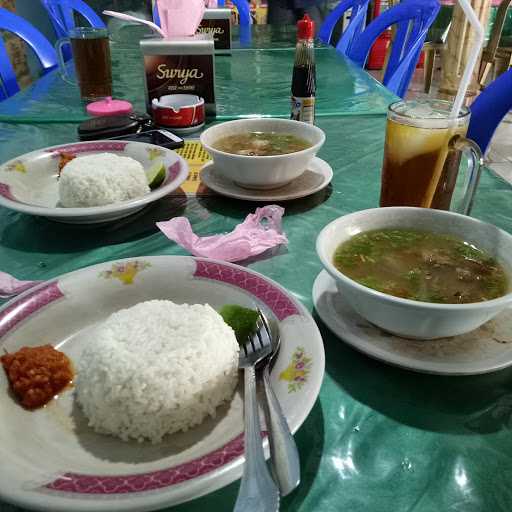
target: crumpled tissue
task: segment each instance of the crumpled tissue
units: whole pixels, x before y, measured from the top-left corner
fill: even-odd
[[[24,281],[18,280],[9,274],[0,271],[0,298],[3,299],[8,298],[21,293],[36,285],[42,281]]]
[[[157,7],[161,23],[161,27],[166,37],[187,36],[191,36],[195,34],[203,18],[205,9],[205,0],[157,0]]]
[[[184,217],[179,217],[156,224],[163,234],[183,247],[195,256],[203,257],[231,262],[244,260],[262,253],[269,249],[288,242],[286,235],[282,232],[281,223],[284,209],[276,205],[271,205],[256,209],[255,213],[251,214],[229,234],[200,237],[193,233],[191,225],[188,219]]]

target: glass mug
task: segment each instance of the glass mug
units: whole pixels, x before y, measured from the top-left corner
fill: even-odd
[[[63,45],[71,44],[77,79],[82,99],[87,100],[95,100],[112,96],[112,80],[111,63],[108,30],[104,28],[84,27],[75,27],[69,31],[69,37],[61,39],[56,43],[56,48],[59,59],[59,64],[62,78],[67,82],[76,85],[70,76],[64,62],[63,51]]]
[[[468,127],[470,116],[469,110],[463,106],[456,118],[450,118],[452,104],[446,100],[426,100],[402,101],[391,104],[388,110],[380,202],[380,206],[414,206],[456,211],[468,215],[471,209],[480,174],[482,162],[482,154],[477,144],[465,137]],[[465,166],[461,166],[461,155],[466,153],[468,157],[465,172],[458,172]]]

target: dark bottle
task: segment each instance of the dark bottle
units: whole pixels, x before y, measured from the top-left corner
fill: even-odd
[[[292,96],[291,101],[291,119],[306,122],[313,124],[315,116],[316,74],[315,62],[314,43],[315,24],[307,14],[297,23],[297,41],[291,91]]]

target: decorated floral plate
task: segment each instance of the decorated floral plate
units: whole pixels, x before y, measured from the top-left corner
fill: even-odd
[[[102,141],[82,142],[50,147],[25,154],[0,166],[0,205],[21,212],[49,218],[61,222],[82,224],[106,222],[125,217],[137,211],[177,189],[188,176],[188,166],[185,160],[171,150],[158,146],[141,142],[111,141]],[[165,168],[165,177],[159,187],[140,197],[118,203],[103,206],[72,208],[59,207],[59,189],[58,185],[59,171],[67,159],[95,153],[108,153],[130,157],[141,163],[145,170],[162,163]]]
[[[71,388],[42,408],[31,412],[22,408],[10,394],[5,373],[0,370],[0,461],[0,498],[23,507],[54,512],[99,511],[148,511],[177,504],[201,496],[226,485],[241,476],[243,461],[243,404],[239,388],[230,403],[220,408],[215,419],[210,419],[184,433],[168,435],[159,444],[128,442],[95,432],[89,427]],[[271,375],[271,382],[292,431],[296,431],[307,417],[318,395],[324,374],[324,348],[317,326],[308,311],[290,294],[274,282],[253,271],[231,264],[189,257],[157,256],[109,262],[77,271],[37,286],[6,304],[0,311],[0,350],[15,351],[24,346],[51,344],[77,362],[94,326],[116,311],[150,299],[169,299],[179,303],[207,303],[217,310],[225,304],[237,304],[252,308],[259,306],[279,328],[282,346]],[[268,442],[263,441],[268,454]]]

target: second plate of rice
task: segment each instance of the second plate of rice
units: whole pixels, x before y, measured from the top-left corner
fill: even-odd
[[[271,373],[271,382],[293,433],[307,418],[318,396],[324,373],[324,349],[318,329],[309,312],[279,285],[257,273],[236,265],[191,257],[157,256],[115,261],[83,269],[42,284],[9,302],[0,311],[0,346],[10,353],[24,346],[52,345],[69,356],[77,372],[75,384],[42,409],[26,411],[9,395],[6,375],[0,371],[0,407],[4,419],[0,424],[0,498],[20,506],[51,511],[146,511],[174,505],[200,496],[224,486],[241,476],[243,463],[243,403],[237,374],[238,346],[233,334],[217,312],[228,303],[253,309],[259,306],[281,334],[281,349]],[[263,442],[268,457],[268,442]]]
[[[114,141],[100,141],[82,142],[49,147],[23,155],[0,165],[0,204],[13,210],[67,223],[86,224],[106,222],[126,217],[178,189],[188,176],[188,163],[175,152],[162,147],[140,142]],[[165,173],[161,184],[153,189],[149,187],[145,173],[156,166],[162,166]]]

